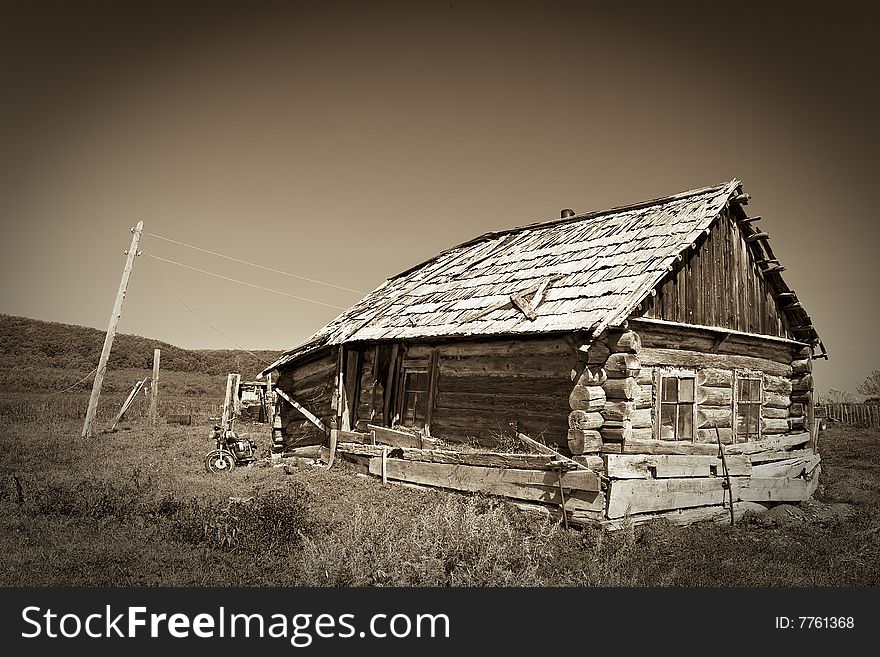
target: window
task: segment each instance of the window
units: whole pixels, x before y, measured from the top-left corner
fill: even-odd
[[[401,426],[423,428],[427,418],[429,381],[429,373],[427,369],[403,369],[403,403],[400,421]]]
[[[735,420],[735,442],[747,442],[760,439],[761,429],[762,383],[762,377],[760,373],[744,372],[735,372],[734,414]]]
[[[694,440],[694,426],[695,404],[694,399],[695,383],[694,372],[672,372],[660,374],[659,414],[659,437],[663,440]]]

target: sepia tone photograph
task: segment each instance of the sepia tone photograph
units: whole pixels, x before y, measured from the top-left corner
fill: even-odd
[[[861,6],[838,2],[819,11],[791,3],[645,3],[618,8],[595,2],[127,2],[39,0],[1,3],[0,272],[1,587],[577,588],[869,588],[880,586],[880,351],[875,207],[879,64],[870,16]]]

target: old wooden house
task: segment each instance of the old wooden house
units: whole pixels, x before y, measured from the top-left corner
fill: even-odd
[[[522,434],[541,442],[596,476],[553,470],[559,459],[496,460],[502,473],[476,473],[478,478],[502,481],[505,495],[581,522],[614,522],[625,516],[643,520],[661,514],[684,523],[733,509],[740,513],[754,505],[806,499],[815,490],[820,470],[813,413],[812,359],[828,357],[807,312],[787,284],[758,217],[747,215],[748,196],[737,179],[726,183],[599,212],[562,211],[559,219],[481,235],[391,278],[294,349],[266,367],[261,375],[276,372],[280,401],[276,451],[325,442],[331,429],[364,436],[374,427],[412,429],[449,445],[458,441],[496,450]],[[442,450],[413,449],[411,455],[400,449],[382,464],[388,478],[463,490],[479,490],[463,469],[487,464],[476,456],[437,457]],[[518,478],[515,470],[543,471],[545,476]],[[376,455],[374,444],[350,452]],[[435,475],[416,463],[440,465]]]

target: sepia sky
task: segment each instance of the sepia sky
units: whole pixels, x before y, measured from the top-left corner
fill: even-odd
[[[615,10],[600,2],[140,2],[30,0],[0,3],[0,215],[2,219],[0,312],[106,329],[131,237],[130,228],[142,219],[146,232],[300,276],[363,292],[441,250],[487,231],[556,218],[560,209],[597,210],[739,178],[753,198],[746,210],[761,217],[789,285],[799,294],[832,358],[815,366],[818,389],[850,390],[880,365],[876,188],[880,73],[872,18],[855,4],[832,3],[819,12],[800,3],[713,3],[648,3]],[[135,263],[119,329],[186,347],[290,349],[361,297],[356,293],[237,263],[145,234]],[[167,260],[292,295],[288,296],[219,279]]]

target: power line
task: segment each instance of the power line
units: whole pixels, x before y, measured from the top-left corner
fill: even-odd
[[[75,383],[59,392],[63,393],[67,392],[85,381],[97,372],[97,367],[87,374],[81,379]]]
[[[188,269],[212,276],[225,280],[258,289],[279,294],[299,300],[308,302],[340,310],[346,310],[346,308],[307,298],[295,295],[282,291],[257,285],[198,268],[175,261],[150,254],[145,254],[150,258],[166,262]]]
[[[196,317],[207,326],[225,338],[241,350],[249,354],[262,363],[263,359],[240,345],[229,336],[206,320],[204,317],[188,304],[177,292],[164,272],[155,264],[148,260],[153,267],[157,269],[166,284],[174,296]]]
[[[144,231],[143,234],[186,247],[195,250],[236,262],[272,272],[326,286],[362,295],[368,294],[365,292],[361,291],[291,273],[240,259],[212,251],[176,240]]]

